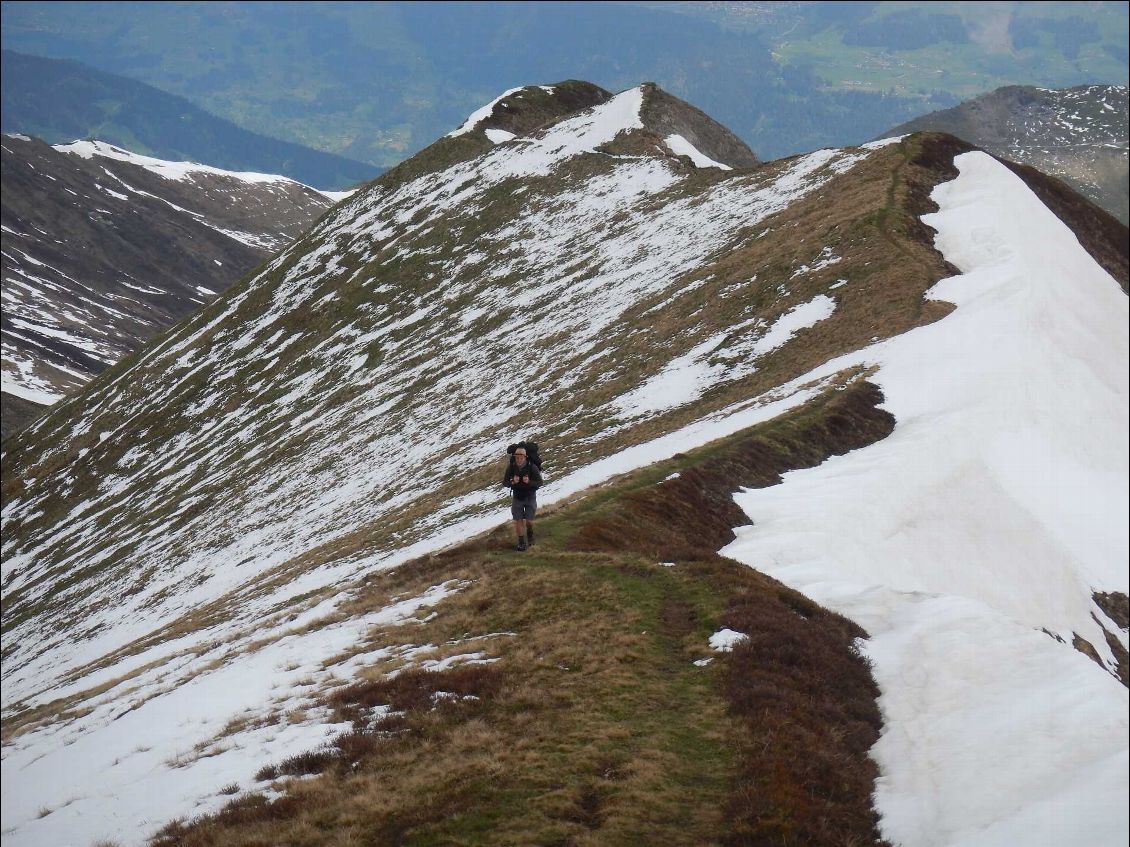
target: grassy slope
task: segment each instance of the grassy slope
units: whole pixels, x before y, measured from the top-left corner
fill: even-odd
[[[362,673],[367,680],[325,695],[325,704],[355,729],[326,749],[264,767],[259,786],[284,790],[273,802],[257,791],[241,796],[214,817],[172,823],[155,842],[161,845],[352,844],[862,844],[879,842],[869,801],[876,769],[866,755],[880,728],[874,682],[852,645],[860,629],[768,578],[713,553],[743,519],[729,495],[740,485],[773,485],[785,468],[808,466],[886,436],[894,425],[876,388],[859,380],[779,420],[612,482],[544,516],[535,548],[524,555],[509,550],[506,528],[451,550],[372,577],[351,611],[360,614],[398,596],[453,578],[469,583],[408,636],[414,643],[442,645],[437,656],[482,651],[500,661],[435,672],[408,670],[388,681],[385,673],[403,666],[403,657],[379,661]],[[729,654],[711,654],[706,640],[722,626],[748,633],[752,639]],[[372,634],[373,644],[392,644],[406,635],[393,629]],[[388,705],[394,716],[374,719],[371,707]],[[713,655],[717,660],[703,668],[692,661]]]
[[[376,631],[350,654],[403,643],[440,645],[437,656],[483,650],[502,660],[481,673],[439,674],[403,692],[382,682],[382,674],[403,664],[396,654],[369,669],[372,687],[320,694],[341,718],[358,719],[360,732],[342,742],[348,756],[321,754],[282,767],[282,773],[322,770],[321,778],[291,784],[285,798],[269,804],[262,794],[240,799],[217,818],[168,828],[162,842],[242,844],[459,843],[869,843],[875,839],[869,801],[875,775],[865,755],[879,729],[872,682],[849,648],[859,630],[769,580],[714,555],[744,518],[728,496],[740,485],[772,485],[785,468],[806,466],[883,436],[891,424],[863,385],[751,432],[598,489],[542,521],[539,547],[524,559],[506,551],[504,534],[374,577],[345,615],[360,615],[449,578],[473,581],[418,629]],[[617,438],[628,445],[798,375],[837,354],[938,318],[948,307],[922,299],[923,291],[947,272],[917,216],[929,209],[928,190],[950,172],[955,140],[922,135],[886,149],[858,167],[858,180],[846,180],[794,205],[773,232],[701,269],[717,277],[682,296],[656,329],[669,338],[696,322],[700,335],[734,323],[734,313],[772,295],[795,267],[829,244],[845,262],[792,283],[788,302],[805,302],[844,275],[837,313],[787,354],[660,424],[653,422]],[[374,524],[298,558],[270,578],[383,545],[394,526]],[[702,670],[690,662],[708,655],[707,636],[724,625],[753,635],[752,644]],[[5,720],[6,735],[81,705],[88,693]],[[168,639],[228,615],[227,601],[199,608],[160,634]],[[404,716],[374,728],[359,707],[371,703],[395,705]],[[767,280],[751,302],[729,287],[756,269]],[[434,688],[476,694],[481,700],[449,700],[431,710]],[[518,634],[451,645],[449,641],[501,632]]]
[[[921,136],[884,149],[853,169],[854,178],[838,181],[752,229],[771,232],[746,243],[696,272],[709,279],[697,287],[691,286],[658,315],[648,313],[650,301],[628,311],[610,334],[616,362],[652,367],[672,354],[668,348],[677,337],[683,350],[751,313],[771,317],[822,292],[834,293],[838,302],[836,314],[766,361],[754,373],[711,390],[698,402],[614,434],[601,455],[662,435],[729,404],[758,395],[876,337],[888,337],[939,318],[949,310],[947,304],[923,300],[922,293],[948,272],[918,216],[931,208],[927,194],[934,183],[951,175],[953,152],[944,137]],[[422,520],[444,504],[436,494],[289,560],[256,581],[255,592],[267,592],[308,569],[386,548],[424,525]],[[4,634],[35,616],[73,626],[76,613],[61,601],[62,592],[86,579],[113,580],[111,565],[103,563],[43,573],[54,587],[40,599],[25,603],[20,590],[10,589],[5,598]],[[167,626],[96,662],[100,667],[156,644],[231,619],[242,619],[249,592],[243,590],[198,606]],[[543,404],[543,415],[557,422],[555,431],[530,433],[537,440],[571,452],[554,468],[559,474],[585,462],[593,448],[580,440],[600,434],[606,420],[583,421],[581,432],[563,434],[572,394]],[[19,497],[26,484],[21,468],[41,443],[48,443],[85,411],[73,401],[54,411],[55,426],[6,446],[3,498]],[[41,720],[80,709],[88,692],[78,692],[62,700],[6,717],[4,738],[13,737]],[[78,459],[80,450],[96,445],[99,433],[113,426],[112,414],[99,416],[89,434],[57,451],[41,472],[49,477]],[[448,499],[494,484],[496,468],[463,469],[463,477],[448,482],[443,493]],[[820,272],[790,279],[792,269],[812,258],[826,244],[845,260]],[[629,373],[603,386],[592,406],[625,391],[639,376]],[[160,432],[171,416],[157,411],[134,422],[134,433]],[[98,483],[96,468],[80,462],[76,492]],[[352,314],[362,293],[344,289],[334,308]],[[127,445],[111,440],[98,455],[112,465]],[[144,585],[150,573],[131,569],[123,576],[129,586]],[[130,365],[127,359],[94,381],[105,385]],[[304,316],[307,331],[332,317],[323,312]],[[93,542],[96,549],[114,543],[114,533],[109,531]],[[67,502],[48,502],[44,508],[66,514]],[[175,518],[182,523],[202,507],[195,506]],[[840,276],[852,283],[832,291],[829,287]],[[18,537],[18,520],[5,529]],[[783,298],[777,288],[784,282],[790,289]],[[144,387],[152,377],[138,377],[136,385]],[[167,508],[177,510],[181,498],[173,498]],[[224,492],[209,490],[205,503]],[[758,285],[743,284],[756,272]],[[165,522],[169,515],[162,513],[151,519]],[[287,462],[295,444],[278,461]],[[648,327],[646,335],[626,331]],[[304,601],[314,605],[320,598],[313,595]],[[268,297],[269,286],[256,296]],[[109,512],[99,521],[116,519]]]
[[[843,178],[751,228],[739,246],[693,274],[706,280],[676,297],[662,311],[649,313],[665,293],[629,309],[609,331],[609,357],[619,365],[614,371],[580,361],[562,361],[559,380],[585,367],[610,378],[588,393],[592,409],[624,393],[671,353],[674,338],[683,350],[754,314],[769,322],[788,309],[823,293],[835,294],[837,313],[788,347],[759,363],[758,371],[709,391],[700,401],[621,431],[602,455],[674,430],[707,413],[770,390],[835,356],[939,318],[948,307],[922,298],[922,292],[947,273],[916,214],[938,176],[915,165],[925,140],[915,140],[877,152]],[[337,299],[311,313],[294,313],[278,324],[289,332],[302,332],[314,344],[374,303],[365,275],[347,288],[328,275],[324,290],[337,292]],[[553,427],[527,434],[544,443],[571,444],[601,437],[609,422],[605,413],[579,420],[575,392],[554,393],[544,390],[541,414]],[[489,199],[493,217],[469,218],[452,213],[414,243],[442,249],[435,261],[520,212],[504,185]],[[3,498],[24,496],[26,466],[39,457],[37,444],[55,444],[66,427],[84,415],[83,404],[62,405],[42,430],[6,448]],[[370,549],[399,532],[414,533],[419,517],[443,504],[428,499],[397,515],[385,515],[371,535],[344,538],[297,565],[303,568]],[[92,569],[44,570],[39,579],[53,579],[56,590],[26,604],[20,590],[9,591],[5,632],[31,616],[47,613],[60,602],[58,590],[82,579],[111,573],[113,557]],[[97,454],[107,469],[142,438],[176,433],[169,407],[144,409],[130,426],[139,439],[131,444],[110,440]],[[395,245],[371,261],[372,274],[413,286],[421,297],[432,295],[425,262],[418,268],[396,264]],[[98,433],[115,427],[113,415],[101,415],[85,437],[56,452],[36,473],[47,479],[98,442]],[[445,494],[449,500],[494,483],[494,468],[479,468],[447,483]],[[825,245],[844,260],[822,271],[793,278],[793,269],[812,259]],[[261,285],[231,323],[254,321],[269,301],[274,285]],[[174,407],[186,405],[204,390],[211,374],[201,370],[180,385]],[[102,474],[94,467],[82,462],[72,493],[77,496],[96,490]],[[287,454],[277,444],[249,442],[238,449],[278,451],[272,462],[289,462],[304,445],[288,443]],[[286,381],[276,380],[256,399],[254,416],[272,400],[290,390]],[[45,504],[42,524],[64,517],[74,504],[61,498]],[[92,383],[90,392],[109,384],[137,360],[129,356]],[[721,176],[696,173],[680,190],[693,197]],[[142,403],[149,381],[166,377],[136,374],[127,389]],[[276,368],[280,373],[307,349],[297,343],[286,350]],[[194,518],[194,511],[179,511],[181,497],[166,502],[180,525]],[[537,321],[553,320],[554,303],[532,304]],[[365,259],[343,254],[338,259],[348,272]],[[578,446],[573,452],[573,470],[594,448]],[[224,305],[220,300],[200,314],[199,321],[210,320]],[[309,235],[295,248],[295,258],[316,246]],[[436,148],[439,156],[460,159],[469,151]],[[16,537],[28,530],[16,518],[6,529]],[[297,257],[271,272],[272,280],[280,280]],[[98,543],[113,548],[116,534],[106,533]],[[489,314],[479,320],[485,330],[500,318]],[[833,291],[830,287],[841,276],[851,284]],[[345,404],[354,388],[344,387],[338,403]],[[458,227],[464,231],[457,241],[444,234]],[[224,492],[206,491],[205,505]],[[164,513],[150,516],[155,523],[167,519]],[[229,405],[246,400],[233,393]],[[185,467],[198,459],[185,453]],[[246,280],[230,289],[236,295]],[[295,417],[307,410],[296,406]]]
[[[0,440],[21,430],[45,412],[49,406],[37,403],[7,392],[3,392],[1,401],[3,410],[2,421],[2,428],[0,428]]]

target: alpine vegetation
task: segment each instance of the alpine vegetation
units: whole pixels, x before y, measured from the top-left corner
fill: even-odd
[[[1096,843],[1126,835],[1127,312],[1125,227],[1069,216],[1074,194],[1034,172],[1014,170],[948,135],[921,134],[765,163],[711,118],[648,83],[614,95],[585,82],[509,90],[445,137],[336,206],[277,256],[3,445],[4,830],[13,845],[105,838],[124,844],[428,842],[553,843]],[[536,546],[517,553],[505,487],[506,445],[533,441],[542,447]]]

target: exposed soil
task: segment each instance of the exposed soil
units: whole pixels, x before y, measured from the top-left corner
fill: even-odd
[[[1130,629],[1130,598],[1123,592],[1094,592],[1093,599],[1100,608],[1118,627],[1125,630]]]
[[[1125,632],[1130,628],[1130,598],[1123,592],[1093,592],[1093,600],[1106,616]],[[1106,641],[1114,656],[1117,664],[1117,675],[1124,685],[1130,687],[1130,655],[1119,639],[1095,616],[1096,620],[1103,629]]]

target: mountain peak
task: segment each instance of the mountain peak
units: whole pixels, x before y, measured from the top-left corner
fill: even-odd
[[[725,169],[756,166],[761,163],[753,151],[731,131],[694,106],[667,92],[654,83],[648,82],[641,86],[644,96],[641,114],[645,127],[663,137],[666,146],[676,155],[688,155],[696,167],[724,165]],[[696,156],[695,151],[708,161]]]
[[[759,166],[760,160],[738,137],[701,111],[650,82],[613,94],[589,82],[569,80],[552,85],[534,85],[508,90],[469,115],[461,125],[375,181],[387,188],[395,188],[424,174],[435,173],[490,152],[497,145],[514,142],[505,152],[499,151],[495,170],[505,176],[545,174],[554,166],[583,153],[686,159],[691,167],[728,169]]]
[[[447,137],[456,137],[476,130],[484,133],[492,143],[500,143],[518,136],[532,135],[543,129],[552,135],[555,125],[570,120],[597,132],[602,140],[592,148],[618,141],[621,132],[645,130],[650,144],[628,144],[631,151],[687,156],[695,167],[718,167],[725,170],[759,165],[760,161],[744,142],[702,111],[665,91],[654,82],[647,82],[614,95],[590,83],[571,80],[551,86],[530,86],[509,90],[471,115],[463,125]],[[590,131],[585,131],[586,142],[594,140]],[[585,117],[592,112],[591,122]]]

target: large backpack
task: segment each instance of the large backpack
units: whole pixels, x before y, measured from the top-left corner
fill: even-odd
[[[532,442],[526,442],[525,447],[527,451],[527,459],[538,468],[539,472],[544,471],[543,467],[542,460],[539,454],[539,449],[537,444]]]

